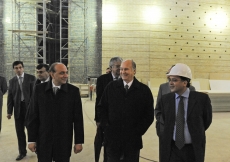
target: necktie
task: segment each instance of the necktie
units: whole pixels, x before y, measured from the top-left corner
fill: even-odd
[[[129,87],[127,83],[125,86],[126,94],[127,92]]]
[[[19,79],[19,84],[20,82],[19,86],[20,84],[21,96],[21,101],[24,101],[24,97],[23,93],[22,82],[23,77],[20,76]]]
[[[53,91],[55,95],[56,95],[58,88],[59,87],[53,87]]]
[[[176,118],[176,134],[175,145],[179,148],[177,149],[181,149],[184,145],[184,107],[183,96],[180,96],[180,102],[179,100],[178,110]]]

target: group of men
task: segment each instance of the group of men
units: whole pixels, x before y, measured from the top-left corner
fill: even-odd
[[[46,64],[40,64],[36,67],[37,71],[37,79],[32,75],[24,73],[24,65],[22,61],[15,61],[12,65],[15,75],[9,82],[7,104],[7,118],[10,119],[14,113],[16,135],[17,135],[19,155],[16,157],[16,161],[22,160],[26,156],[27,152],[26,148],[27,146],[25,128],[27,128],[28,134],[28,148],[33,152],[37,152],[38,162],[49,162],[53,161],[58,162],[68,162],[70,158],[71,154],[73,139],[73,129],[74,131],[74,153],[78,153],[81,152],[84,141],[84,137],[83,120],[81,99],[79,89],[72,85],[67,83],[68,73],[66,66],[61,63],[53,63],[50,67]],[[7,90],[6,78],[0,77],[0,105],[2,109],[2,96]]]
[[[82,151],[82,145],[84,142],[84,133],[81,98],[78,88],[68,83],[68,71],[65,65],[61,63],[55,63],[50,66],[43,64],[37,65],[37,81],[35,76],[24,73],[24,66],[22,61],[15,61],[12,66],[16,76],[11,79],[9,83],[7,106],[7,118],[10,119],[14,110],[15,125],[18,142],[19,154],[16,160],[22,160],[26,155],[26,143],[25,126],[28,131],[28,148],[33,152],[37,152],[38,162],[69,162],[74,136],[74,153],[78,153]],[[123,60],[119,57],[112,57],[109,63],[110,72],[100,76],[97,80],[96,92],[97,96],[95,106],[95,119],[97,127],[97,132],[95,138],[95,162],[99,162],[99,156],[102,145],[104,146],[104,162],[139,162],[140,149],[143,147],[142,137],[148,129],[154,120],[154,102],[152,94],[148,86],[142,83],[135,78],[136,70],[136,63],[132,60]],[[156,130],[159,137],[159,156],[160,162],[203,162],[205,155],[205,133],[212,121],[212,108],[210,100],[207,94],[196,92],[195,89],[189,89],[192,76],[190,68],[184,64],[178,63],[171,68],[167,74],[168,83],[160,87],[155,109],[156,123]],[[0,77],[1,81],[1,87],[0,96],[6,92],[6,81]],[[165,90],[161,92],[163,86]]]
[[[139,158],[140,150],[143,146],[142,141],[142,137],[154,120],[153,97],[149,88],[137,80],[135,76],[136,70],[136,63],[132,60],[123,60],[119,57],[115,57],[111,59],[109,64],[110,72],[99,77],[97,81],[96,91],[97,95],[95,106],[95,119],[97,127],[97,132],[95,138],[95,162],[99,162],[99,157],[101,146],[104,145],[104,162],[139,162]],[[178,63],[172,66],[167,73],[168,82],[160,85],[155,112],[156,120],[156,131],[159,138],[159,162],[204,162],[205,154],[205,133],[212,121],[212,109],[211,102],[207,94],[196,92],[194,87],[190,83],[192,76],[191,69],[185,64]]]

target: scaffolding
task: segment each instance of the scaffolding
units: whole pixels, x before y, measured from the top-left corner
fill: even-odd
[[[42,62],[45,63],[62,62],[67,65],[70,76],[69,81],[71,82],[86,83],[88,70],[87,63],[88,41],[88,37],[86,33],[86,13],[87,9],[85,0],[59,0],[61,1],[53,0],[12,0],[13,9],[12,10],[12,30],[8,30],[12,32],[12,55],[15,60],[22,60],[34,67],[31,69],[35,71],[35,65]],[[52,17],[59,17],[58,24],[53,23],[49,18]],[[50,50],[49,41],[58,44]],[[53,51],[56,51],[55,58],[51,61],[50,55],[53,55]],[[80,68],[76,66],[81,66],[80,71],[77,75],[75,70]],[[59,6],[52,6],[52,3],[59,3]],[[53,26],[54,26],[59,30],[53,31]],[[38,18],[42,16],[43,18]]]

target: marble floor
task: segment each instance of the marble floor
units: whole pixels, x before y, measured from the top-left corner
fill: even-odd
[[[213,120],[212,124],[206,133],[207,138],[206,151],[206,155],[205,162],[230,162],[230,112],[214,112],[213,115]],[[83,146],[83,151],[79,154],[74,154],[72,151],[71,162],[94,162],[94,158],[93,143],[96,130],[94,119],[94,98],[91,102],[88,98],[82,98],[84,119],[85,137],[85,143]],[[14,162],[18,154],[16,134],[14,124],[14,119],[8,120],[6,117],[6,107],[7,97],[8,96],[4,95],[3,112],[2,130],[0,136],[0,162]],[[140,162],[154,162],[158,161],[158,138],[155,131],[155,121],[143,137],[144,148],[141,151],[140,156]],[[28,150],[27,156],[20,162],[37,162],[36,154],[31,152]],[[102,157],[100,162],[103,162]]]

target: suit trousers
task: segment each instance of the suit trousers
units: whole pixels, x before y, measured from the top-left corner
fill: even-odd
[[[55,160],[57,161],[52,160],[52,158],[48,159],[47,159],[43,161],[44,160],[38,160],[38,162],[70,162],[70,158],[67,158],[63,160],[64,159],[60,160]]]
[[[18,142],[19,154],[21,154],[26,155],[27,151],[26,150],[26,140],[25,127],[25,123],[26,107],[25,102],[21,101],[20,108],[20,114],[19,118],[15,119],[16,135],[17,133]]]
[[[176,146],[174,141],[172,141],[171,150],[170,161],[168,162],[196,162],[195,157],[194,149],[193,148],[192,144],[185,144],[183,148],[180,151]]]
[[[108,162],[139,162],[139,159],[140,149],[134,149],[128,150],[124,150],[124,152],[114,152],[110,147],[106,147],[107,161]]]

